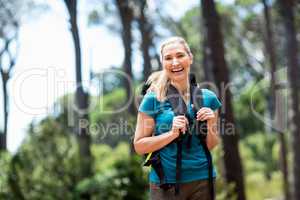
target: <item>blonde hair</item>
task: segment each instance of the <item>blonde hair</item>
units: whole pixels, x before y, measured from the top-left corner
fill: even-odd
[[[168,78],[166,73],[164,69],[163,70],[154,72],[151,74],[146,82],[146,83],[150,85],[148,91],[152,91],[155,92],[159,101],[162,101],[166,100],[167,90],[169,86],[170,82],[169,78]],[[160,58],[163,63],[163,51],[164,47],[170,44],[174,43],[178,43],[183,45],[186,51],[191,58],[193,57],[193,56],[189,47],[187,43],[182,37],[174,36],[169,38],[164,41],[163,42],[160,47]]]
[[[178,36],[174,36],[172,37],[171,37],[167,39],[161,44],[160,49],[160,57],[162,62],[163,58],[163,51],[164,47],[170,44],[174,43],[178,43],[183,45],[186,51],[190,57],[194,57],[193,56],[190,49],[189,45],[187,43],[184,38]]]

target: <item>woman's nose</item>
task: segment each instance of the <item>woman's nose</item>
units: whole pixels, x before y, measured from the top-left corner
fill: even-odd
[[[178,61],[177,58],[173,58],[172,61],[172,65],[176,65],[180,63]]]

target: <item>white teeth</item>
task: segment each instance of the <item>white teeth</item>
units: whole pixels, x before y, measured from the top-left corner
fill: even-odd
[[[180,69],[173,69],[172,72],[178,72],[183,70],[183,68],[178,68]]]

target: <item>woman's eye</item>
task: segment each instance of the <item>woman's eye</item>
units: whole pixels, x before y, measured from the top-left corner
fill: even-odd
[[[169,57],[165,57],[165,60],[171,60],[173,58]]]
[[[184,54],[180,54],[176,57],[180,58],[184,57]]]

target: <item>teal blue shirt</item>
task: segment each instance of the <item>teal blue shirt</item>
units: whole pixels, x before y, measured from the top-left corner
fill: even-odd
[[[186,149],[187,136],[183,140],[182,161],[181,182],[189,182],[193,181],[198,180],[208,179],[208,166],[206,157],[204,151],[202,147],[199,143],[199,139],[193,133],[191,145],[190,149]],[[171,130],[174,113],[172,110],[171,105],[167,100],[162,102],[158,101],[154,92],[148,92],[144,97],[139,107],[139,112],[142,112],[153,118],[155,121],[155,135],[163,134]],[[172,142],[161,149],[160,150],[160,154],[162,161],[163,169],[165,176],[165,183],[176,183],[176,162],[177,148],[176,143]],[[206,89],[202,89],[203,99],[203,106],[208,107],[214,110],[218,109],[222,105],[213,91]],[[150,182],[155,183],[159,183],[159,179],[157,175],[154,170],[151,170],[149,176]],[[194,116],[194,113],[190,103],[188,105],[188,113],[190,116]],[[214,178],[216,175],[215,168],[213,171]]]

